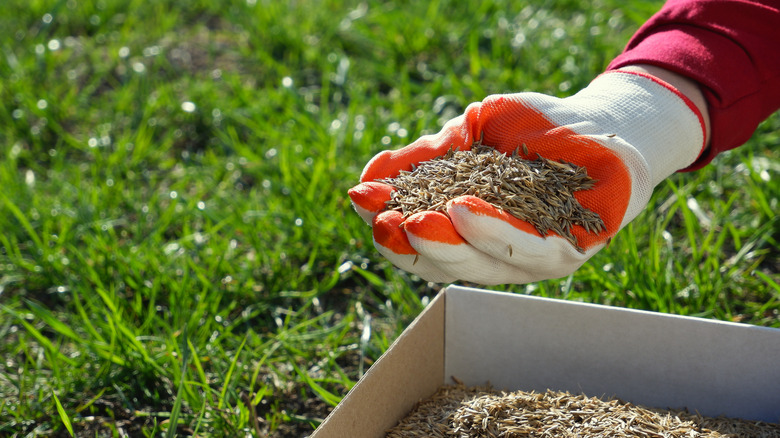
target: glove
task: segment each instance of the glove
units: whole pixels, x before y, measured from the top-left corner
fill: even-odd
[[[612,71],[600,75],[579,93],[563,99],[536,93],[523,93],[489,96],[484,101],[469,105],[464,114],[448,122],[438,134],[424,136],[404,148],[379,153],[366,165],[360,178],[361,183],[349,191],[354,208],[373,229],[374,246],[396,266],[431,282],[449,282],[461,280],[482,284],[526,283],[569,275],[608,243],[610,239],[644,209],[656,185],[674,172],[691,164],[701,153],[705,144],[704,123],[700,113],[693,103],[671,86],[651,76],[632,72]],[[468,150],[480,138],[482,143],[508,154],[524,145],[529,154],[523,158],[534,159],[539,155],[550,160],[567,162],[583,167],[596,182],[592,189],[573,192],[583,207],[600,215],[607,229],[595,235],[577,224],[571,229],[581,249],[554,233],[543,236],[530,223],[520,220],[474,196],[462,196],[447,202],[446,212],[423,211],[404,218],[401,212],[384,208],[394,188],[377,180],[397,176],[401,170],[411,171],[414,165],[444,155],[449,149]]]

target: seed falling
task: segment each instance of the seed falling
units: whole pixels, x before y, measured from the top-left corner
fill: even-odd
[[[444,385],[431,397],[418,403],[411,412],[386,434],[386,438],[478,438],[521,437],[598,437],[606,436],[619,438],[638,437],[683,437],[706,438],[737,437],[780,437],[780,424],[776,424],[723,417],[711,418],[681,410],[655,409],[615,399],[603,399],[559,391],[532,392],[524,391],[505,392],[496,390],[489,386],[467,386],[459,382],[455,385]]]
[[[538,155],[534,160],[522,158],[516,149],[511,155],[504,154],[491,147],[475,141],[470,151],[455,151],[451,149],[444,155],[418,164],[409,171],[401,171],[397,177],[378,180],[395,188],[386,204],[387,209],[401,211],[404,217],[426,210],[446,212],[446,203],[459,196],[473,195],[510,214],[517,218],[531,223],[543,237],[552,232],[566,239],[580,252],[584,252],[572,231],[573,226],[580,225],[589,233],[598,233],[607,229],[598,214],[583,207],[573,195],[574,191],[591,189],[597,181],[587,175],[586,169],[571,163],[549,160]],[[522,150],[523,156],[529,156],[528,147],[523,143]],[[512,250],[510,246],[509,253],[511,258]]]

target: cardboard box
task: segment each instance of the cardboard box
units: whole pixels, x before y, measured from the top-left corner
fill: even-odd
[[[594,396],[613,396],[638,404],[660,408],[685,408],[706,416],[724,416],[780,423],[780,329],[519,295],[450,286],[440,293],[367,372],[313,434],[311,438],[381,437],[413,408],[416,402],[428,398],[443,384],[452,384],[452,375],[468,385],[481,385],[489,382],[496,388],[508,390],[562,390]]]

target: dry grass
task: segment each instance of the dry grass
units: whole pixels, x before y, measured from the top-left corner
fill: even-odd
[[[531,223],[543,237],[552,232],[565,238],[581,251],[576,238],[571,231],[573,226],[580,225],[588,232],[601,232],[606,228],[598,214],[584,208],[573,195],[574,191],[591,189],[595,182],[587,173],[585,168],[569,163],[552,161],[539,156],[535,160],[523,159],[517,150],[509,156],[478,142],[468,151],[449,151],[443,156],[421,163],[411,171],[402,171],[397,177],[379,180],[396,188],[386,205],[388,209],[401,211],[406,216],[426,210],[446,212],[446,203],[457,197],[467,195],[475,196],[520,219]],[[524,156],[529,156],[524,145]]]
[[[654,409],[636,405],[615,399],[608,400],[549,390],[543,393],[518,391],[514,392],[496,391],[489,386],[471,387],[459,384],[442,386],[432,397],[419,403],[414,410],[387,434],[387,438],[500,438],[539,437],[689,437],[693,438],[748,437],[780,437],[780,425],[726,418],[709,418],[683,411]]]

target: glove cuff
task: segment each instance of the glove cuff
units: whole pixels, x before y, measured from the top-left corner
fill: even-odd
[[[646,165],[651,190],[671,174],[692,164],[702,153],[706,144],[704,120],[698,109],[686,96],[670,85],[652,76],[637,72],[611,71],[597,77],[586,88],[566,100],[579,105],[588,113],[586,117],[594,121],[603,129],[611,129],[616,136],[637,150]]]

